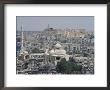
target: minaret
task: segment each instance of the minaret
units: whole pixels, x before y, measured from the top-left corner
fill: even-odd
[[[23,52],[23,47],[24,49],[23,44],[23,37],[24,39],[23,34],[23,25],[21,25],[21,40],[22,38],[21,45],[21,52]]]
[[[48,31],[49,29],[49,23],[48,25]]]

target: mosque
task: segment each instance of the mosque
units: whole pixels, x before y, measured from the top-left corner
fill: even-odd
[[[69,59],[69,55],[67,55],[65,50],[63,48],[60,43],[56,43],[58,44],[54,45],[54,47],[50,50],[47,49],[45,53],[45,58],[46,62],[49,62],[54,64],[57,65],[57,63],[61,61],[62,58],[65,58],[67,62]]]

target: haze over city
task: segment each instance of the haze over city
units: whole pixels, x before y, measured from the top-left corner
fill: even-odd
[[[21,30],[21,26],[23,23],[23,30],[26,31],[43,31],[46,27],[47,29],[48,23],[49,25],[49,26],[53,28],[60,29],[71,28],[69,29],[74,28],[83,28],[88,31],[94,31],[94,17],[92,16],[18,16],[16,17],[17,21],[17,31],[20,31]]]

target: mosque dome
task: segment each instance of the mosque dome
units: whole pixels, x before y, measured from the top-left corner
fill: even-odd
[[[52,48],[52,51],[51,49],[49,53],[51,54],[55,54],[54,50]]]
[[[57,43],[55,46],[55,48],[61,48],[62,47],[61,44]]]
[[[65,55],[66,53],[66,52],[58,42],[55,46],[55,48],[50,50],[49,53],[49,54],[54,55]]]
[[[66,54],[66,51],[63,49],[59,49],[57,50],[56,48],[55,53],[57,55],[62,55]]]

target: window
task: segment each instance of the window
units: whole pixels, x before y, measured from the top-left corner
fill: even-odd
[[[60,57],[56,57],[56,60],[60,60]]]

